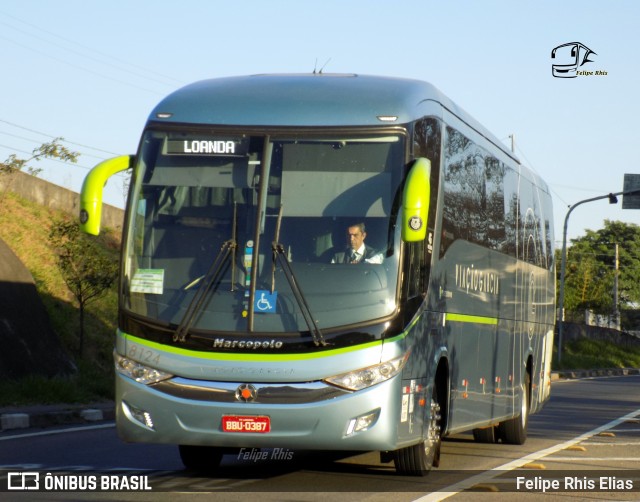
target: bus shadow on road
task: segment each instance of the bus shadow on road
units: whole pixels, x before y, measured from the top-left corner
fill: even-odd
[[[219,468],[213,472],[205,473],[186,470],[163,474],[155,478],[154,485],[162,488],[181,489],[194,491],[207,490],[249,491],[330,492],[356,491],[361,492],[430,492],[439,490],[464,479],[468,473],[443,469],[435,469],[425,476],[405,476],[397,474],[393,462],[380,463],[379,452],[300,451],[271,449],[247,449],[225,456]]]

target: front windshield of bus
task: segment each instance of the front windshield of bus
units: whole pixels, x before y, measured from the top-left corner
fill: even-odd
[[[133,182],[122,283],[125,310],[168,325],[180,325],[194,297],[206,280],[210,287],[193,316],[192,329],[202,331],[307,332],[301,299],[291,284],[296,283],[318,327],[323,330],[381,319],[395,312],[400,238],[396,235],[398,192],[403,170],[404,137],[398,134],[375,134],[277,137],[221,134],[197,131],[179,132],[148,131],[144,137]],[[354,233],[363,243],[364,256],[352,257],[349,247]],[[289,262],[293,279],[287,277],[281,258]],[[274,243],[280,244],[281,256],[273,255]],[[212,277],[211,265],[215,262],[217,269]]]

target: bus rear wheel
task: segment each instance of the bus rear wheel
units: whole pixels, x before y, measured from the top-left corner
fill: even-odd
[[[523,394],[520,415],[514,418],[499,424],[499,434],[500,438],[504,443],[511,444],[520,445],[524,444],[527,438],[528,420],[530,405],[530,388],[531,386],[529,374],[527,372],[522,390]]]
[[[222,460],[224,452],[223,449],[214,447],[187,445],[179,445],[179,451],[181,459],[185,467],[189,470],[205,473],[211,473],[218,469]]]
[[[402,475],[421,476],[425,476],[431,470],[432,466],[438,467],[440,459],[441,435],[440,436],[441,429],[440,424],[441,420],[440,409],[434,388],[433,396],[431,400],[430,411],[429,427],[426,439],[418,444],[403,448],[394,452],[394,461],[397,472]]]

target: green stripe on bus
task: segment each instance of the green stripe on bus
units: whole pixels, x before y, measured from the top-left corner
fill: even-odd
[[[407,331],[387,340],[379,340],[364,344],[327,350],[317,352],[297,353],[271,354],[259,353],[260,354],[243,353],[204,352],[186,349],[162,344],[137,337],[120,331],[119,333],[126,341],[142,345],[151,349],[188,357],[194,357],[202,359],[236,361],[250,361],[275,362],[319,359],[362,350],[378,346],[382,346],[383,342],[394,342],[406,337]]]
[[[446,320],[449,321],[457,322],[472,323],[494,325],[498,325],[498,319],[496,318],[470,315],[450,313],[446,313]]]

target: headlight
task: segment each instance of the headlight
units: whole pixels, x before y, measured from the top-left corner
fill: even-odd
[[[159,382],[173,377],[173,375],[144,365],[115,353],[114,352],[115,368],[117,372],[140,383],[147,385]]]
[[[363,389],[383,382],[397,375],[403,368],[409,356],[409,351],[406,354],[397,358],[375,365],[324,379],[325,382],[339,387],[354,391]]]

